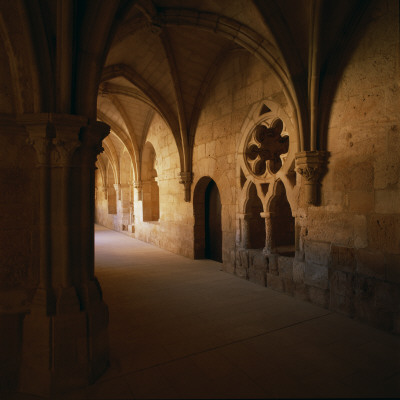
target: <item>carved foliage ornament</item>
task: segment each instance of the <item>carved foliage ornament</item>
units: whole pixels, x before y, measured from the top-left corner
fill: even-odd
[[[313,183],[317,183],[320,177],[321,173],[321,168],[318,166],[313,167],[311,166],[307,166],[303,167],[298,167],[297,170],[306,180]]]
[[[296,170],[299,174],[303,176],[307,183],[313,184],[318,183],[324,171],[327,156],[326,152],[322,151],[306,151],[304,152],[300,152],[296,154]]]

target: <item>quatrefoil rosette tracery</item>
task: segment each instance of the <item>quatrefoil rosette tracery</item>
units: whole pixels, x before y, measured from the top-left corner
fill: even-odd
[[[265,120],[257,124],[250,134],[246,142],[244,154],[245,163],[250,172],[257,178],[266,178],[274,176],[280,170],[286,159],[289,148],[289,135],[285,128],[283,121],[278,118],[271,120]]]

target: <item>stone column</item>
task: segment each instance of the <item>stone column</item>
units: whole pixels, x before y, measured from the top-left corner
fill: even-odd
[[[108,198],[107,186],[102,186],[101,185],[100,190],[103,194],[103,199],[105,200],[109,199]]]
[[[304,178],[305,182],[305,199],[307,204],[312,205],[317,205],[318,201],[318,195],[317,190],[320,180],[325,168],[327,153],[323,151],[304,151],[296,154],[296,171]]]
[[[128,232],[130,233],[134,233],[135,231],[135,227],[134,229],[135,223],[135,217],[134,198],[134,186],[133,184],[129,184],[129,217]]]
[[[136,190],[137,198],[138,201],[142,201],[143,197],[142,196],[142,182],[140,181],[135,181],[134,184],[134,189]]]
[[[121,196],[121,184],[114,184],[113,186],[115,191],[115,195],[116,211],[115,209],[116,218],[114,218],[114,229],[123,231],[123,221],[122,223],[123,218],[123,214]]]
[[[130,223],[130,185],[128,184],[121,184],[120,187],[120,205],[119,210],[121,214],[121,218],[122,226],[123,229],[128,230],[128,226]]]
[[[181,179],[179,183],[183,184],[184,186],[184,198],[185,202],[190,202],[190,195],[191,185],[193,180],[193,176],[192,172],[186,171],[180,173],[180,177]]]
[[[94,156],[100,147],[101,140],[108,132],[107,125],[101,124],[101,134],[97,136],[92,133],[97,130],[87,126],[87,119],[81,116],[58,114],[26,114],[19,117],[19,123],[24,125],[29,135],[29,141],[37,151],[40,182],[40,210],[39,214],[40,236],[40,280],[29,314],[24,320],[23,356],[21,364],[20,391],[47,396],[75,387],[85,386],[105,370],[108,362],[107,325],[107,306],[102,302],[100,287],[94,277],[94,246],[93,242],[94,204]]]
[[[82,262],[81,269],[81,280],[79,290],[81,302],[81,308],[86,312],[87,330],[88,364],[88,383],[94,382],[108,367],[108,335],[107,331],[108,321],[108,308],[102,298],[102,293],[99,282],[95,276],[94,265],[94,210],[95,164],[98,154],[104,150],[101,145],[102,140],[109,134],[109,126],[104,123],[98,121],[81,130],[80,137],[82,144],[80,149],[81,175],[81,258]],[[74,233],[79,237],[79,232]]]
[[[263,250],[264,254],[269,255],[274,253],[274,240],[272,230],[272,221],[273,213],[269,212],[261,212],[260,216],[265,219],[265,231],[266,237],[265,242],[265,246]]]
[[[241,213],[239,215],[238,213],[240,224],[240,247],[244,249],[248,249],[250,247],[249,244],[250,239],[249,234],[249,223],[248,221],[251,216],[251,214]]]
[[[117,201],[121,200],[121,185],[119,184],[115,184],[113,185],[116,193],[116,197]]]
[[[120,187],[120,196],[122,211],[123,213],[128,215],[129,214],[130,202],[131,194],[130,196],[131,189],[131,185],[127,184],[121,184]]]

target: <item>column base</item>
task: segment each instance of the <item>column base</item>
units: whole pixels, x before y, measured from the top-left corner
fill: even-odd
[[[25,317],[23,332],[23,344],[19,391],[25,393],[48,397],[77,388],[84,387],[95,381],[108,368],[108,339],[107,335],[108,309],[103,301],[99,300],[87,310],[61,313],[57,311],[55,315],[47,315],[45,306],[33,306],[31,313]]]

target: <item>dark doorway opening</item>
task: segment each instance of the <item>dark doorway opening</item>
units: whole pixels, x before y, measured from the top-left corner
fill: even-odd
[[[255,184],[251,183],[249,191],[249,198],[246,207],[246,213],[248,216],[248,232],[249,236],[248,249],[263,249],[265,245],[266,236],[265,225],[265,219],[260,215],[263,211],[262,203],[260,199],[257,194],[257,190]]]
[[[221,215],[221,203],[219,191],[214,181],[212,179],[207,187],[205,194],[205,257],[222,263],[222,238]]]
[[[221,212],[222,208],[219,190],[215,182],[210,177],[206,176],[199,180],[195,188],[193,197],[194,217],[194,259],[201,259],[208,258],[222,263],[222,231]]]
[[[271,200],[270,210],[273,214],[272,221],[272,234],[276,252],[282,255],[292,257],[295,253],[295,219],[292,215],[291,207],[287,199],[285,187],[280,180],[277,185],[275,197]]]

